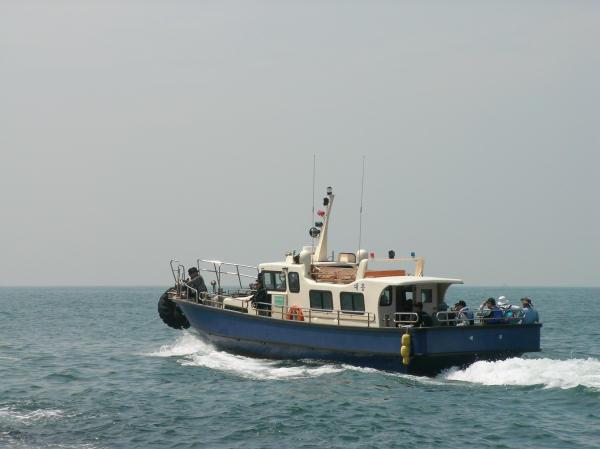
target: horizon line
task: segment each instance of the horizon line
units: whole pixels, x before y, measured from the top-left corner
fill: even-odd
[[[36,285],[0,285],[0,288],[113,288],[117,287],[124,288],[147,287],[163,287],[170,284],[66,284],[46,285],[42,284]],[[471,284],[467,285],[463,284],[454,284],[451,286],[462,288],[600,288],[600,285],[525,285],[491,284],[487,285],[483,284]]]

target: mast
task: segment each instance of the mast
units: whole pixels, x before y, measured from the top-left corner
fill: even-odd
[[[315,190],[316,168],[316,154],[313,154],[313,174],[312,195],[312,210],[311,223],[313,222],[315,215]],[[312,241],[312,249],[313,251],[315,246],[314,243],[314,238],[311,233]]]
[[[323,262],[327,261],[327,247],[328,231],[329,221],[333,203],[334,197],[332,187],[327,187],[327,195],[323,201],[323,205],[325,209],[325,213],[323,217],[323,225],[320,233],[319,238],[318,244],[313,257],[313,262]]]
[[[359,252],[361,248],[362,236],[362,226],[363,204],[364,187],[365,171],[365,156],[363,156],[362,167],[361,193],[360,201],[359,224],[359,231],[358,244],[357,253],[358,255],[358,250]]]

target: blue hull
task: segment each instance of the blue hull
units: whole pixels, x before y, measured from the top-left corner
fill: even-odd
[[[499,325],[455,327],[410,328],[411,340],[411,363],[407,366],[403,365],[400,353],[401,339],[406,330],[399,328],[361,328],[346,326],[335,326],[274,319],[182,301],[176,301],[193,327],[207,340],[219,347],[233,352],[269,358],[301,359],[306,358],[340,361],[362,366],[368,366],[418,374],[435,374],[446,368],[465,365],[478,360],[500,359],[540,350],[540,324],[528,325]]]

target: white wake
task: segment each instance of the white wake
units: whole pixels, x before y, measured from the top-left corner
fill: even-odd
[[[157,357],[184,357],[178,361],[184,366],[191,366],[204,367],[230,373],[245,378],[264,380],[275,380],[313,377],[345,371],[346,366],[329,364],[324,365],[320,364],[302,363],[297,366],[281,366],[283,362],[242,356],[218,350],[211,345],[204,342],[190,332],[183,332],[173,344],[161,346],[159,350],[146,355]]]
[[[185,331],[177,337],[174,343],[161,346],[158,350],[144,355],[155,357],[178,357],[178,362],[183,366],[202,367],[209,368],[241,377],[256,380],[283,380],[308,378],[341,373],[351,371],[367,374],[376,374],[401,378],[406,381],[428,384],[444,385],[443,381],[424,377],[414,376],[393,372],[382,371],[374,368],[364,367],[311,360],[294,361],[291,367],[289,361],[285,362],[237,355],[218,350],[189,331]]]
[[[600,360],[591,358],[562,360],[513,358],[501,361],[490,362],[484,361],[476,362],[464,369],[451,369],[434,378],[415,376],[348,365],[304,360],[291,363],[257,358],[241,356],[218,350],[189,331],[185,331],[171,344],[161,346],[159,350],[145,355],[156,357],[177,357],[180,364],[184,366],[204,367],[251,379],[264,380],[281,380],[307,378],[353,371],[401,378],[405,381],[434,385],[449,385],[451,380],[485,385],[540,386],[547,388],[556,388],[567,389],[579,386],[600,390]]]
[[[591,358],[583,359],[556,360],[547,358],[535,359],[511,358],[506,360],[489,362],[485,361],[476,362],[463,370],[453,369],[444,373],[439,377],[449,380],[491,385],[531,386],[540,385],[546,388],[555,388],[568,389],[580,386],[600,390],[600,360]]]
[[[169,357],[190,355],[199,352],[206,351],[210,346],[205,343],[193,334],[187,331],[183,331],[181,335],[178,336],[173,344],[163,345],[160,347],[158,351],[146,354],[147,355],[157,357]]]

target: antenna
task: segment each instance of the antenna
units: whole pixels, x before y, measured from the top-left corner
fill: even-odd
[[[366,158],[363,154],[362,166],[362,170],[361,193],[360,207],[359,224],[359,231],[358,246],[357,251],[361,249],[362,227],[363,204],[364,187],[365,171],[365,160]]]
[[[313,157],[313,174],[312,195],[312,214],[310,224],[309,226],[312,227],[314,222],[315,214],[315,191],[316,169],[316,155],[314,152]],[[312,249],[314,255],[314,236],[312,239]],[[312,254],[311,257],[312,259]]]

